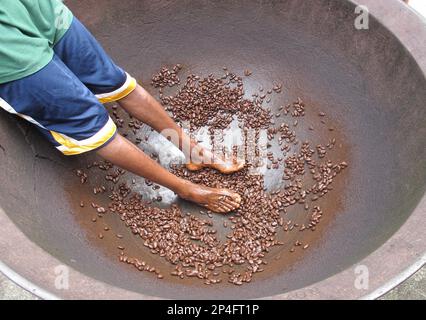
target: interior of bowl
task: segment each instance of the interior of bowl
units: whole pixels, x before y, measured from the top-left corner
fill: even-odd
[[[383,244],[407,219],[426,189],[426,107],[426,79],[415,61],[396,38],[376,20],[371,17],[368,31],[354,28],[354,5],[348,1],[327,0],[303,1],[166,1],[108,0],[101,3],[90,0],[81,1],[68,0],[68,4],[75,14],[94,34],[117,63],[138,79],[148,91],[157,92],[150,86],[151,76],[164,65],[183,64],[183,74],[219,74],[224,66],[240,75],[248,68],[254,73],[244,80],[247,96],[256,91],[259,86],[269,87],[275,82],[283,83],[284,93],[270,101],[273,109],[301,97],[309,109],[306,122],[297,129],[303,135],[320,110],[331,115],[336,136],[343,146],[333,155],[337,160],[349,162],[349,168],[336,182],[333,192],[321,203],[325,212],[325,221],[313,235],[311,249],[298,255],[283,254],[280,259],[274,259],[269,269],[250,284],[238,287],[226,283],[208,287],[195,282],[170,279],[162,281],[118,261],[117,239],[112,236],[99,240],[98,235],[106,224],[116,233],[123,234],[125,247],[155,266],[170,268],[160,257],[149,254],[138,237],[133,236],[116,214],[105,215],[102,223],[92,224],[93,207],[80,208],[79,201],[107,203],[108,199],[93,195],[92,188],[104,178],[101,172],[89,183],[82,186],[73,171],[85,166],[96,157],[92,154],[69,158],[59,155],[30,125],[5,113],[0,112],[0,205],[15,223],[29,238],[58,259],[87,275],[110,284],[149,295],[170,298],[251,298],[274,295],[303,287],[331,276],[359,261]],[[149,143],[143,145],[145,151],[154,151],[168,145],[148,129],[142,129],[141,136],[149,133]],[[195,207],[178,200],[179,205],[195,212]],[[317,138],[321,141],[329,138],[329,133],[320,133]],[[279,187],[279,183],[271,179],[271,188]],[[139,191],[146,194],[148,189],[141,187]],[[128,181],[136,178],[128,174]]]

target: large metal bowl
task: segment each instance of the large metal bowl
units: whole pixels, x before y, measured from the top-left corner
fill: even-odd
[[[182,281],[161,281],[117,261],[116,242],[110,236],[102,241],[96,238],[103,225],[90,223],[91,209],[78,207],[79,199],[90,201],[93,197],[88,186],[81,186],[71,170],[85,164],[92,155],[70,158],[59,155],[33,128],[5,113],[0,112],[0,270],[21,286],[44,298],[261,298],[375,298],[393,287],[425,263],[426,173],[426,22],[398,0],[363,0],[370,11],[369,30],[357,30],[354,26],[356,1],[343,0],[219,1],[156,1],[83,0],[67,2],[74,12],[98,38],[114,59],[149,88],[150,75],[164,64],[183,63],[187,71],[204,74],[219,71],[223,65],[238,72],[250,67],[255,73],[247,81],[247,90],[255,90],[259,84],[266,86],[273,81],[282,81],[286,90],[283,100],[289,102],[300,95],[315,110],[322,110],[333,116],[339,135],[347,147],[341,156],[350,163],[349,169],[337,185],[340,191],[332,194],[323,204],[328,210],[328,217],[310,249],[303,255],[277,263],[252,283],[239,287],[225,284],[213,288]],[[161,258],[148,256],[139,239],[131,236],[117,216],[107,215],[104,221],[116,232],[126,233],[126,247],[161,265]],[[69,288],[63,290],[61,278],[69,274]]]

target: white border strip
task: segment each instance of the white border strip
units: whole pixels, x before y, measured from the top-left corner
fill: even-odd
[[[42,125],[31,117],[17,112],[12,106],[3,99],[0,96],[0,107],[4,109],[6,111],[12,114],[14,114],[44,129],[46,129]]]
[[[55,132],[61,136],[66,140],[70,142],[76,146],[85,147],[83,146],[91,145],[97,143],[102,140],[109,131],[115,127],[113,120],[109,116],[107,123],[95,134],[91,137],[80,141],[72,138],[64,134],[59,133]],[[69,149],[65,147],[67,150]]]
[[[132,78],[126,71],[126,80],[124,84],[121,87],[114,91],[109,93],[101,94],[96,95],[96,98],[100,99],[109,98],[119,94],[126,90],[129,86],[132,80]]]

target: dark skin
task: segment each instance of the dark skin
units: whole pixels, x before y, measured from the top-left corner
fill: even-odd
[[[240,195],[228,189],[211,188],[195,184],[174,175],[161,166],[123,136],[117,134],[109,144],[97,151],[101,157],[122,168],[172,190],[180,197],[186,200],[191,201],[218,213],[227,213],[238,208],[241,201]],[[244,163],[235,161],[226,162],[221,158],[214,158],[211,151],[202,147],[195,141],[189,138],[182,129],[170,117],[164,109],[148,92],[138,85],[134,91],[124,98],[118,101],[119,105],[131,115],[161,133],[167,130],[177,133],[178,139],[174,142],[178,148],[182,150],[189,161],[187,165],[188,170],[199,170],[206,167],[212,168],[226,174],[235,172],[244,168]],[[190,147],[183,148],[185,141]],[[194,149],[198,150],[194,156]],[[206,163],[203,159],[209,159]]]

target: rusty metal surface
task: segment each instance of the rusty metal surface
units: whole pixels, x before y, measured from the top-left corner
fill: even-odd
[[[354,4],[348,1],[287,1],[271,2],[212,1],[104,1],[95,12],[90,9],[94,1],[67,1],[76,14],[91,30],[119,64],[147,85],[153,72],[163,64],[183,63],[188,71],[205,74],[218,70],[225,64],[231,69],[242,72],[247,67],[254,71],[247,86],[252,90],[275,81],[283,81],[287,92],[285,102],[301,96],[316,110],[323,110],[333,115],[338,126],[339,137],[344,138],[348,146],[338,157],[349,158],[350,170],[340,183],[340,198],[332,197],[323,203],[330,213],[323,229],[316,233],[315,244],[308,253],[293,260],[289,257],[275,265],[272,270],[242,289],[227,285],[209,288],[185,282],[159,281],[116,262],[115,240],[99,241],[96,237],[98,231],[90,221],[90,210],[78,208],[79,199],[91,200],[90,188],[81,188],[70,170],[88,162],[87,157],[67,158],[60,156],[26,125],[0,113],[1,150],[0,189],[0,260],[25,278],[61,297],[70,298],[129,298],[152,297],[179,298],[255,298],[273,296],[277,298],[357,298],[373,293],[423,257],[426,244],[424,233],[426,201],[424,197],[426,182],[426,115],[425,44],[426,27],[411,11],[396,1],[366,1],[371,13],[370,30],[359,31],[354,29]],[[144,255],[139,239],[132,237],[117,217],[107,216],[105,221],[113,230],[126,235],[126,248]],[[58,291],[54,285],[55,265],[64,264],[71,267],[71,290]],[[364,291],[354,288],[354,267],[360,264],[368,266],[371,276],[369,289]],[[151,257],[153,263],[162,264],[158,257]],[[392,18],[396,14],[399,18],[395,24]],[[157,139],[152,136],[152,146]]]

